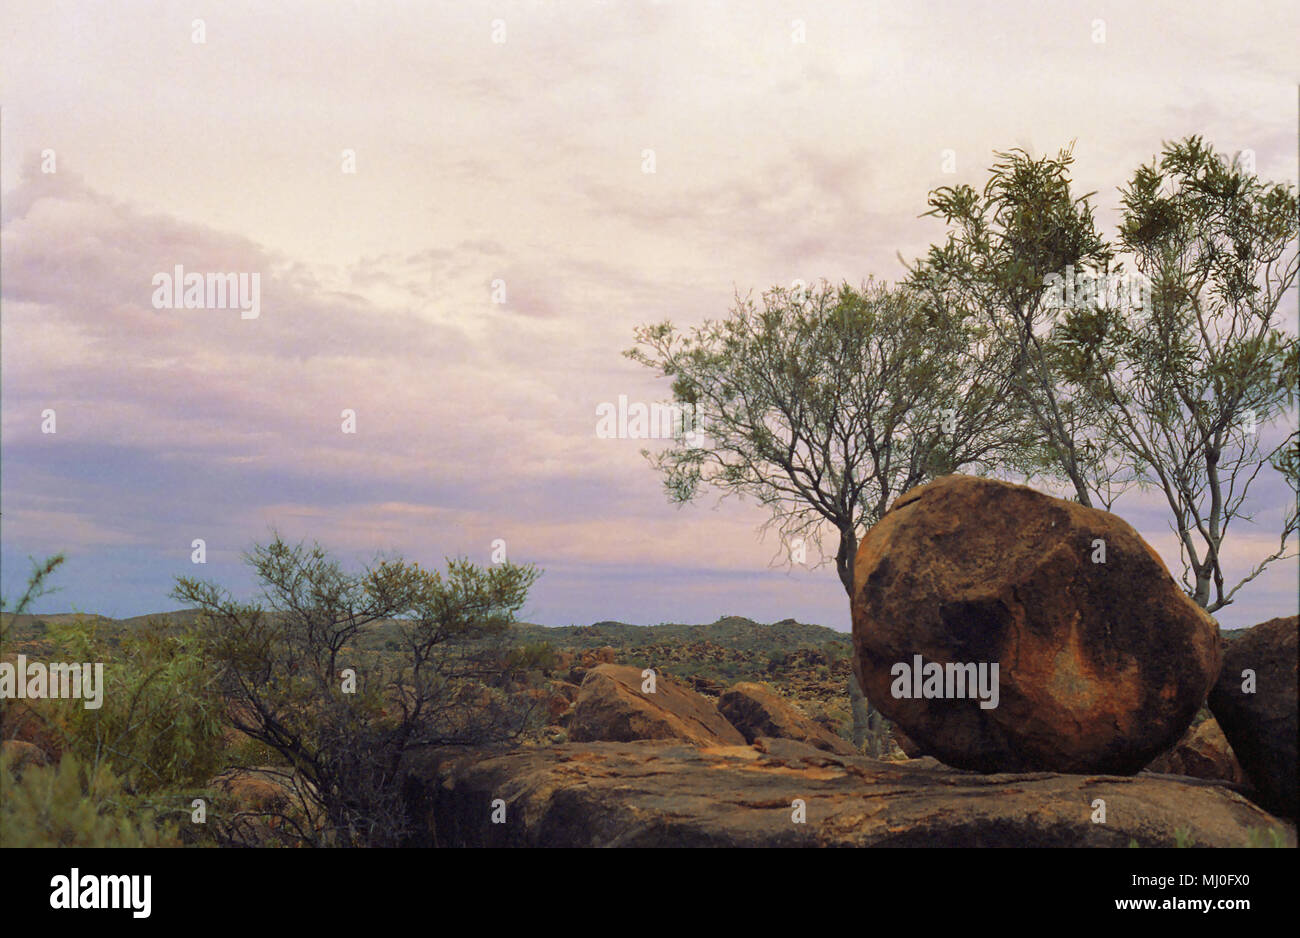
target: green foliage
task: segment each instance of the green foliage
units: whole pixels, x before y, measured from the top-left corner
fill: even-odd
[[[1183,827],[1175,830],[1175,848],[1188,848],[1196,846],[1196,842],[1191,833],[1191,827]]]
[[[56,766],[28,766],[16,771],[9,753],[0,753],[0,845],[6,848],[43,847],[133,847],[178,846],[180,842],[174,822],[163,820],[158,813],[124,791],[122,782],[104,762],[94,769],[87,767],[72,754],[66,754]]]
[[[1096,404],[1059,381],[1060,364],[1049,340],[1057,312],[1048,301],[1047,278],[1079,267],[1107,267],[1114,253],[1096,229],[1089,193],[1076,197],[1071,190],[1072,151],[1066,148],[1055,157],[1033,158],[1020,149],[998,154],[982,193],[967,185],[937,188],[929,195],[930,215],[942,218],[951,228],[945,244],[935,246],[911,269],[907,284],[925,299],[927,309],[986,324],[991,347],[989,380],[1003,380],[1008,391],[1004,405],[1020,425],[1023,436],[1015,465],[1029,477],[1044,475],[1068,480],[1082,504],[1111,504],[1126,484],[1108,463],[1109,449],[1097,426]]]
[[[42,701],[54,716],[66,749],[90,766],[107,763],[134,793],[203,783],[222,766],[222,703],[213,671],[196,636],[153,620],[120,636],[110,635],[95,620],[81,619],[53,626],[50,631],[58,656],[67,661],[105,663],[101,707],[88,710],[80,699]]]
[[[12,622],[12,617],[26,613],[31,604],[40,597],[56,591],[47,585],[50,577],[65,561],[64,554],[57,554],[49,557],[41,563],[33,562],[24,593],[15,604],[12,610],[5,612],[7,600],[0,595],[0,645],[6,640],[9,626],[6,617]]]
[[[249,738],[274,750],[296,775],[320,825],[297,831],[303,842],[314,845],[393,845],[401,842],[407,825],[401,793],[404,754],[419,748],[512,739],[539,719],[536,700],[512,697],[502,684],[511,623],[538,574],[534,567],[502,564],[484,570],[464,560],[449,560],[446,572],[431,572],[401,560],[388,560],[349,574],[319,546],[289,545],[277,535],[270,543],[258,546],[246,557],[262,586],[263,602],[240,603],[214,584],[178,577],[175,597],[202,610],[199,636],[203,654],[215,667],[231,725]],[[395,621],[400,654],[362,651],[355,640],[369,624],[385,620]]]
[[[1247,846],[1251,848],[1286,848],[1286,838],[1283,830],[1276,827],[1269,828],[1253,828],[1249,831]]]
[[[1235,586],[1227,582],[1219,556],[1233,520],[1251,520],[1244,504],[1250,484],[1269,465],[1295,486],[1297,473],[1294,409],[1297,398],[1297,337],[1288,331],[1278,303],[1294,286],[1299,263],[1294,241],[1300,232],[1295,191],[1289,185],[1267,184],[1196,137],[1166,145],[1160,159],[1138,169],[1124,190],[1120,245],[1151,284],[1149,300],[1136,305],[1097,300],[1070,310],[1057,335],[1063,377],[1093,401],[1106,435],[1140,484],[1158,489],[1169,506],[1182,557],[1184,586],[1195,601],[1212,612],[1230,603],[1236,591],[1286,554],[1288,540],[1298,527],[1294,501],[1281,524],[1279,546]]]
[[[512,671],[537,671],[548,672],[554,668],[557,660],[556,651],[548,641],[534,644],[528,644],[511,650],[507,658],[507,667]]]
[[[783,538],[785,553],[797,538],[819,548],[822,529],[827,523],[839,535],[835,563],[846,592],[852,591],[852,559],[859,534],[881,517],[894,497],[925,480],[955,470],[994,471],[1020,441],[1004,403],[1005,389],[989,377],[984,327],[938,306],[923,306],[912,292],[872,282],[859,287],[824,283],[809,291],[774,288],[763,294],[761,304],[739,295],[727,318],[681,333],[668,322],[642,326],[635,331],[637,346],[623,354],[670,380],[674,402],[695,416],[700,435],[680,435],[669,448],[646,456],[661,475],[669,498],[688,502],[706,488],[760,501]]]
[[[236,739],[227,750],[227,761],[230,765],[251,767],[264,766],[283,766],[289,764],[284,756],[275,748],[262,741],[250,738],[241,734],[236,734]]]

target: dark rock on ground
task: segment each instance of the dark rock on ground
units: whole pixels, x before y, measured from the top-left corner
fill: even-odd
[[[1297,638],[1300,615],[1270,620],[1254,627],[1225,645],[1223,669],[1207,703],[1257,792],[1260,802],[1272,810],[1295,818],[1297,806]],[[1243,672],[1247,669],[1255,672],[1255,693],[1243,692]]]
[[[891,734],[896,744],[899,748],[908,758],[913,759],[921,757],[924,753],[918,745],[899,729],[893,727]]]
[[[1245,783],[1246,777],[1230,745],[1218,724],[1212,716],[1197,725],[1191,727],[1171,750],[1159,756],[1147,766],[1147,770],[1152,772],[1228,781],[1239,785]]]

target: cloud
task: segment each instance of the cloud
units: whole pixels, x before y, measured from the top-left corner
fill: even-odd
[[[788,575],[767,565],[778,546],[756,535],[765,514],[754,503],[669,507],[635,440],[598,440],[594,412],[600,401],[664,399],[668,384],[621,357],[636,324],[667,319],[685,327],[726,314],[734,295],[793,280],[894,278],[943,228],[920,215],[934,186],[981,182],[994,150],[1020,145],[1051,152],[1076,139],[1078,191],[1097,190],[1100,220],[1113,223],[1117,187],[1166,140],[1201,132],[1222,149],[1254,148],[1262,174],[1294,180],[1294,3],[1231,11],[1207,0],[1083,14],[1064,3],[938,5],[501,2],[489,15],[470,3],[301,10],[234,0],[207,14],[208,43],[190,42],[191,13],[128,5],[110,12],[34,4],[5,8],[0,243],[3,254],[3,550],[25,553],[65,540],[76,551],[79,603],[142,612],[158,608],[194,537],[208,538],[213,575],[235,576],[234,557],[277,519],[356,557],[389,544],[426,558],[486,551],[485,537],[504,537],[520,555],[549,565],[533,610],[557,620],[711,618],[723,611],[848,623],[843,593],[829,570]],[[243,321],[235,311],[153,309],[151,277],[174,268],[260,273],[262,316]],[[1271,573],[1252,586],[1245,617],[1276,607],[1287,579]],[[1131,503],[1142,531],[1165,529],[1158,502]],[[1280,496],[1260,486],[1260,531],[1267,531]],[[40,413],[57,411],[58,434],[40,434]],[[342,410],[356,411],[358,434],[342,433]],[[40,172],[44,150],[57,152],[58,173]],[[341,172],[340,153],[355,150],[357,173]],[[493,18],[506,21],[507,42],[492,42]],[[641,172],[643,149],[655,150],[656,173]],[[1096,17],[1106,19],[1106,43],[1092,41]],[[954,151],[957,173],[943,172],[943,151]]]

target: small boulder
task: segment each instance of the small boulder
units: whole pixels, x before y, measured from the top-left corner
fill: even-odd
[[[743,682],[733,686],[720,697],[717,709],[751,743],[761,737],[772,737],[799,741],[824,751],[849,755],[856,753],[852,745],[801,714],[781,696],[760,684]]]
[[[572,703],[566,696],[558,692],[553,692],[547,696],[547,716],[552,722],[556,721],[569,711]]]
[[[256,812],[284,813],[289,810],[291,803],[291,793],[283,782],[258,769],[241,769],[227,772],[210,780],[209,786],[227,793],[233,797],[241,810]]]
[[[743,746],[747,741],[721,714],[711,701],[657,674],[654,693],[642,693],[643,679],[641,668],[602,663],[588,672],[581,686],[568,728],[570,741],[626,741],[656,739],[676,739],[702,746]]]
[[[1075,773],[1134,774],[1182,737],[1219,672],[1220,654],[1216,623],[1186,596],[1153,549],[1119,516],[1046,495],[1025,486],[953,474],[906,492],[865,536],[856,554],[853,602],[854,667],[866,697],[925,752],[954,767],[985,772],[1046,770]]]
[[[1196,778],[1228,781],[1239,785],[1247,781],[1245,775],[1225,735],[1214,717],[1210,717],[1195,726],[1191,727],[1171,750],[1159,756],[1146,767],[1148,771],[1166,774],[1182,775]]]
[[[891,729],[891,734],[894,742],[903,753],[910,759],[920,758],[924,754],[920,747],[904,733],[896,727]]]
[[[31,744],[41,751],[46,764],[59,762],[63,753],[63,749],[56,726],[52,723],[49,710],[42,707],[47,701],[17,700],[9,699],[0,710],[0,739],[17,741]]]
[[[1260,803],[1276,813],[1295,818],[1297,806],[1297,646],[1299,615],[1273,619],[1250,628],[1243,636],[1225,642],[1222,671],[1208,699],[1208,705],[1255,789]],[[1253,671],[1253,693],[1243,689],[1249,679],[1243,672]]]
[[[571,702],[576,700],[579,689],[579,686],[565,681],[553,681],[551,687],[553,692],[563,696],[567,700]]]
[[[710,695],[716,697],[720,695],[724,690],[724,686],[717,681],[701,676],[692,676],[690,680],[692,688],[698,693]]]
[[[0,741],[0,757],[6,758],[10,769],[16,774],[21,774],[22,770],[28,766],[44,766],[48,764],[48,760],[44,751],[34,744],[16,739]]]

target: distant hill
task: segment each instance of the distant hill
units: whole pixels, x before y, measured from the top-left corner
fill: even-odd
[[[801,623],[791,617],[767,625],[742,616],[724,616],[711,624],[662,623],[657,625],[636,625],[614,620],[601,621],[585,626],[552,627],[529,623],[515,623],[513,630],[520,644],[550,643],[553,647],[582,650],[609,646],[623,650],[664,643],[689,643],[708,642],[734,651],[751,652],[791,651],[803,647],[820,647],[830,643],[851,643],[851,634],[814,624]],[[12,629],[8,639],[14,642],[41,638],[47,627],[84,616],[76,613],[5,615],[2,621]],[[129,630],[153,620],[176,626],[191,625],[197,620],[198,610],[184,609],[120,619],[89,614],[102,627]],[[368,625],[356,643],[363,648],[380,648],[398,636],[398,624],[390,619]],[[1231,641],[1245,633],[1244,629],[1221,631],[1225,640]]]
[[[522,640],[529,643],[548,642],[558,647],[585,649],[606,646],[627,648],[662,642],[710,642],[733,650],[753,651],[797,648],[804,645],[820,645],[830,642],[846,642],[849,635],[820,625],[800,623],[793,619],[785,619],[772,624],[761,624],[745,617],[727,616],[709,624],[694,625],[670,623],[648,626],[633,625],[616,621],[604,621],[585,626],[550,627],[521,623],[514,628]]]
[[[741,616],[725,616],[710,624],[690,624],[668,623],[650,626],[607,620],[584,626],[551,627],[530,623],[518,623],[512,628],[520,644],[548,643],[557,648],[588,649],[610,646],[619,649],[631,649],[653,644],[707,642],[738,651],[761,651],[788,650],[850,640],[850,635],[819,625],[801,623],[789,618],[770,624],[762,624]],[[79,613],[5,615],[5,625],[12,623],[11,641],[30,640],[43,637],[46,627],[77,619]],[[189,609],[118,619],[88,615],[104,628],[128,630],[153,621],[175,626],[192,625],[197,619],[197,610]],[[386,620],[368,626],[356,643],[360,646],[380,648],[398,635],[396,621]]]

